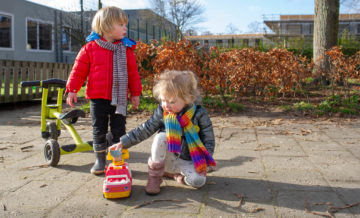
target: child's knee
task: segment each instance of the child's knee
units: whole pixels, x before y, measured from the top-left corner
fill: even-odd
[[[160,162],[164,161],[166,156],[167,148],[166,134],[160,133],[156,135],[153,142],[151,150],[151,157],[153,161]]]
[[[198,176],[186,177],[185,176],[184,180],[186,184],[195,188],[199,188],[205,185],[206,181],[206,176],[196,175]]]
[[[166,133],[165,132],[161,132],[159,133],[155,136],[155,140],[159,141],[157,142],[162,142],[167,141],[166,137]]]

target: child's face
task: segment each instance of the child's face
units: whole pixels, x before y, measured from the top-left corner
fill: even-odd
[[[160,97],[163,110],[164,110],[170,113],[174,113],[174,114],[179,112],[185,107],[186,103],[180,98],[175,97],[173,98],[166,98],[162,96]]]
[[[113,29],[108,33],[105,34],[108,36],[108,37],[112,42],[123,39],[127,34],[127,24],[125,23],[116,23],[113,25]]]

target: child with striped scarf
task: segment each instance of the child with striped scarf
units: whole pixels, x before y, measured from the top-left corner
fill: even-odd
[[[139,105],[142,88],[140,77],[134,54],[134,50],[136,46],[136,42],[126,37],[128,30],[127,28],[128,18],[125,12],[119,8],[114,6],[101,8],[95,15],[92,22],[92,33],[86,38],[87,42],[81,49],[76,57],[74,65],[68,79],[66,89],[68,95],[66,99],[67,104],[74,108],[74,103],[77,103],[77,93],[87,80],[86,91],[86,99],[90,99],[90,114],[92,118],[93,136],[93,148],[95,155],[95,162],[90,171],[93,174],[98,175],[104,173],[106,161],[106,150],[109,144],[118,143],[121,136],[125,134],[126,115],[128,95],[130,96],[132,106],[135,108]],[[111,134],[107,136],[109,125]]]
[[[204,186],[206,181],[206,175],[208,168],[217,165],[212,157],[215,145],[215,141],[212,123],[204,107],[199,104],[201,98],[197,80],[193,72],[189,71],[166,71],[155,79],[156,83],[153,89],[153,94],[160,102],[153,114],[147,121],[120,138],[120,143],[114,145],[109,149],[113,150],[130,147],[141,142],[156,133],[151,149],[151,155],[148,160],[148,170],[149,176],[145,190],[147,194],[154,195],[160,193],[160,186],[163,180],[163,176],[169,177],[176,180],[177,182],[197,188]]]

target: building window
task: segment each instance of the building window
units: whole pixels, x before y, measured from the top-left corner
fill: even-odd
[[[350,32],[350,25],[348,24],[339,24],[339,35],[340,37],[345,33],[349,34]]]
[[[246,47],[249,46],[249,39],[243,39],[242,42],[242,46]]]
[[[223,40],[216,40],[216,46],[218,47],[222,47],[223,45]]]
[[[70,51],[71,42],[70,35],[70,28],[64,27],[66,28],[62,28],[62,43],[61,47],[62,45],[62,50],[65,51]]]
[[[35,20],[27,19],[27,49],[34,50],[48,50],[46,51],[52,50],[52,25],[51,23],[47,23]]]
[[[301,29],[301,25],[295,24],[290,24],[292,25],[288,25],[287,28],[288,34],[301,35],[302,33]]]
[[[12,34],[13,24],[12,26],[13,19],[11,15],[5,14],[1,12],[0,13],[0,48],[11,48],[13,47],[12,44],[13,41],[12,36],[13,38]]]
[[[71,39],[71,51],[76,52],[78,52],[81,48],[82,46],[80,41],[78,40],[80,39],[76,39],[75,36],[72,36]]]
[[[135,33],[132,31],[130,31],[130,38],[133,39],[135,38]]]

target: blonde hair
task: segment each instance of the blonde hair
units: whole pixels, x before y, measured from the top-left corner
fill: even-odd
[[[178,71],[173,70],[169,71],[166,71],[160,75],[155,84],[153,88],[153,96],[159,100],[162,95],[162,97],[170,99],[175,97],[180,98],[187,104],[193,103],[200,98],[200,91],[198,88],[198,82],[194,73],[190,71]]]
[[[109,32],[113,29],[113,25],[118,23],[122,24],[124,23],[128,24],[128,18],[125,12],[121,9],[117,7],[113,6],[108,6],[110,7],[105,7],[99,10],[95,15],[92,21],[92,30],[99,34],[101,36],[105,35],[103,34]]]

